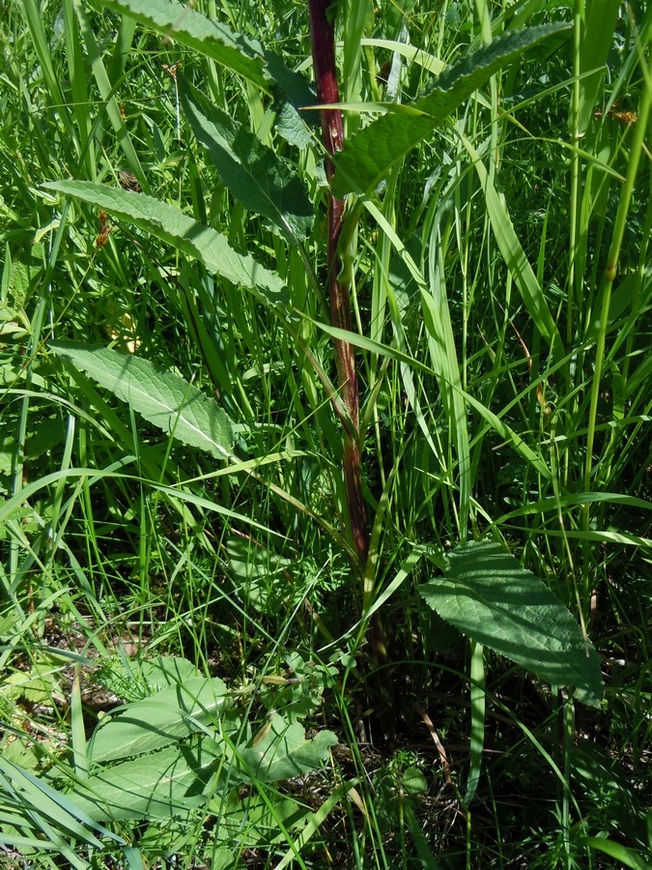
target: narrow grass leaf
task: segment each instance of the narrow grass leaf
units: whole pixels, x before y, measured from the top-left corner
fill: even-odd
[[[227,691],[225,684],[218,678],[209,679],[201,677],[189,679],[183,684],[166,687],[152,696],[131,704],[121,710],[109,721],[98,728],[93,736],[89,748],[89,758],[96,763],[103,763],[151,752],[162,748],[180,739],[197,733],[199,724],[215,723],[225,704]]]
[[[148,190],[148,182],[137,152],[128,130],[123,120],[118,101],[104,65],[100,48],[95,37],[94,31],[81,0],[73,0],[73,4],[79,23],[81,33],[90,62],[92,71],[103,101],[106,112],[118,142],[126,158],[131,169],[138,179],[144,190]]]
[[[471,714],[471,728],[469,762],[465,795],[463,801],[464,807],[469,807],[476,794],[482,770],[482,763],[485,740],[486,710],[485,673],[484,649],[480,643],[472,643],[472,649],[470,675],[471,681],[470,692]]]
[[[334,158],[336,173],[333,180],[333,190],[339,197],[351,191],[370,192],[384,178],[392,165],[406,154],[501,68],[550,35],[570,28],[565,22],[529,28],[518,32],[504,34],[489,45],[455,63],[438,77],[428,93],[407,106],[393,104],[392,110],[346,141],[342,152]]]
[[[142,24],[154,29],[167,39],[171,39],[216,61],[262,88],[269,88],[269,82],[265,74],[261,44],[243,35],[235,33],[224,23],[206,17],[191,8],[169,0],[105,0],[105,7],[132,17]]]
[[[558,330],[538,281],[517,236],[506,205],[500,198],[490,177],[477,152],[466,138],[462,136],[462,141],[473,162],[481,184],[493,233],[502,255],[530,315],[539,332],[549,344],[555,362],[559,362],[564,356],[564,347]]]
[[[47,182],[44,187],[89,203],[131,223],[178,249],[182,253],[201,261],[209,271],[251,291],[265,304],[287,306],[289,297],[282,281],[276,274],[266,269],[250,256],[241,254],[234,250],[223,235],[189,217],[171,205],[149,196],[90,182],[78,181]]]
[[[439,615],[473,640],[503,655],[554,685],[575,688],[578,698],[587,704],[597,706],[602,696],[602,682],[600,664],[596,651],[583,635],[577,622],[543,582],[521,566],[516,558],[495,542],[470,542],[448,553],[446,575],[434,579],[420,588],[421,595]]]
[[[50,824],[56,825],[56,830],[96,848],[101,848],[101,843],[93,833],[99,828],[95,823],[95,817],[87,813],[85,808],[77,803],[68,795],[63,794],[29,771],[8,760],[0,759],[0,784],[12,792],[29,816],[36,821],[43,821],[39,826],[43,830]],[[120,843],[124,842],[121,837],[100,828],[98,832]]]
[[[312,226],[314,213],[305,189],[296,172],[253,134],[218,107],[210,104],[184,77],[178,76],[179,89],[182,107],[196,137],[207,150],[222,179],[231,192],[248,210],[267,218],[280,230],[291,244],[305,240]]]
[[[69,360],[77,370],[81,370],[164,432],[188,445],[197,447],[221,459],[230,456],[234,445],[234,436],[230,419],[214,400],[173,372],[159,370],[150,361],[105,348],[97,348],[61,342],[49,345],[52,352]]]
[[[592,850],[607,855],[616,860],[621,867],[633,870],[650,870],[651,864],[649,860],[631,848],[623,845],[613,840],[601,837],[589,837],[580,841],[577,845],[586,845]]]
[[[588,0],[583,21],[580,51],[580,74],[579,89],[580,95],[579,106],[578,133],[584,133],[593,119],[595,105],[604,77],[608,55],[613,46],[620,0]]]

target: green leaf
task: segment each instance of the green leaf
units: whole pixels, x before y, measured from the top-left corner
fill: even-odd
[[[585,845],[594,851],[600,852],[616,860],[619,866],[633,870],[649,870],[652,865],[647,857],[643,856],[633,849],[625,846],[616,841],[602,837],[588,837],[578,841],[578,845]]]
[[[227,690],[221,679],[200,677],[161,690],[152,696],[124,707],[105,724],[101,724],[92,737],[89,748],[90,759],[97,764],[143,754],[158,750],[180,739],[197,733],[202,725],[215,723],[220,712],[225,707]]]
[[[263,145],[257,137],[216,106],[211,106],[203,96],[183,78],[178,76],[181,104],[196,137],[207,150],[222,179],[233,195],[246,208],[269,219],[292,244],[305,240],[312,226],[314,213],[303,185],[295,172],[269,148]]]
[[[595,106],[604,79],[607,58],[614,42],[614,37],[620,5],[619,0],[588,0],[582,26],[582,34],[580,52],[580,64],[578,133],[584,133],[593,119]]]
[[[179,251],[202,262],[209,271],[251,291],[264,303],[284,307],[289,306],[289,297],[282,281],[276,274],[266,269],[250,256],[241,254],[234,250],[223,235],[191,218],[172,206],[145,194],[85,181],[58,181],[45,183],[44,187],[89,203],[135,225],[174,247]]]
[[[166,433],[189,445],[199,448],[222,460],[232,454],[234,438],[230,419],[214,400],[173,372],[159,370],[148,360],[104,348],[95,348],[64,342],[49,344],[52,352],[68,359],[76,369],[84,371],[94,380]]]
[[[74,797],[75,805],[83,809],[92,819],[105,820],[143,819],[147,818],[160,819],[183,816],[206,801],[201,792],[201,783],[207,779],[207,772],[198,751],[193,751],[188,747],[172,746],[155,753],[143,756],[111,767],[85,780],[70,793]]]
[[[548,306],[545,296],[516,234],[507,206],[499,195],[480,157],[467,138],[461,135],[461,140],[473,162],[482,188],[493,233],[501,253],[531,317],[540,333],[549,344],[555,362],[559,362],[566,354],[557,326]]]
[[[262,88],[269,88],[269,83],[265,73],[262,49],[258,42],[230,30],[225,24],[205,17],[188,6],[166,0],[105,0],[103,6],[126,15],[157,31],[167,39],[171,39],[216,61]]]
[[[51,787],[47,782],[8,760],[0,758],[0,789],[12,798],[14,807],[27,812],[38,828],[45,832],[53,824],[56,831],[64,833],[90,846],[101,847],[101,843],[95,835],[93,821],[97,818],[88,812],[87,808]],[[123,842],[121,838],[101,828],[99,833],[119,842]]]
[[[314,90],[302,75],[288,68],[279,56],[270,51],[264,51],[269,71],[274,80],[273,92],[275,97],[273,108],[276,112],[276,119],[274,125],[274,132],[279,134],[290,144],[305,150],[313,141],[313,128],[316,134],[320,124],[319,111],[307,111],[308,107],[316,105],[318,101]]]
[[[241,798],[239,789],[233,789],[228,796],[218,791],[218,795],[210,800],[205,811],[219,817],[220,840],[224,842],[237,841],[246,825],[248,847],[252,848],[258,845],[269,848],[270,844],[286,844],[286,832],[300,830],[305,827],[310,812],[308,808],[289,798],[282,798],[280,794],[263,794],[259,791],[252,790]],[[211,867],[233,868],[232,859],[222,864],[212,864]],[[230,852],[228,858],[233,859]]]
[[[565,686],[575,688],[579,700],[597,707],[602,695],[602,683],[599,659],[594,648],[584,637],[575,619],[543,582],[521,566],[515,557],[494,542],[471,542],[456,548],[448,554],[445,575],[422,586],[420,590],[422,597],[439,615],[473,640],[496,651],[558,687]]]
[[[427,136],[465,100],[501,68],[550,35],[569,29],[570,25],[558,23],[530,28],[500,36],[487,46],[457,62],[438,77],[429,92],[408,106],[397,104],[388,105],[388,112],[345,142],[342,152],[334,157],[336,171],[333,181],[333,191],[338,197],[352,191],[367,192],[374,189],[395,162],[405,155],[421,140]]]
[[[262,734],[257,736],[253,746],[239,750],[239,757],[250,776],[269,782],[296,777],[317,768],[320,764],[328,759],[330,747],[337,743],[337,738],[332,732],[324,730],[311,739],[306,739],[304,728],[296,722],[290,724],[277,713],[266,726]]]

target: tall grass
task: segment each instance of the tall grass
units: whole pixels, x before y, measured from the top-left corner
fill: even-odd
[[[2,612],[0,616],[3,733],[0,807],[7,861],[70,866],[297,866],[642,866],[649,857],[645,809],[649,805],[650,613],[651,228],[649,117],[651,15],[646,5],[576,1],[571,38],[553,35],[501,70],[389,169],[380,186],[349,196],[337,252],[341,267],[329,275],[326,215],[331,201],[314,97],[304,89],[292,127],[266,84],[104,5],[13,3],[0,24],[2,319]],[[104,710],[146,699],[161,688],[149,666],[161,656],[225,681],[234,713],[221,724],[225,760],[202,781],[206,803],[182,819],[90,818],[75,801],[92,772],[91,734]],[[418,590],[443,570],[446,555],[462,542],[500,541],[567,604],[600,655],[608,690],[600,708],[592,711],[467,639],[426,606]],[[341,3],[334,23],[345,136],[351,139],[390,103],[410,104],[443,68],[507,32],[564,18],[565,7],[415,2],[403,6]],[[222,460],[180,442],[49,349],[66,339],[146,359],[214,399],[234,423],[234,444]],[[316,216],[304,235],[285,232],[238,200],[194,135],[186,112],[194,88],[288,165],[307,192]],[[235,287],[174,244],[43,184],[68,178],[138,188],[224,235],[232,247],[282,279],[282,305],[266,290]],[[298,4],[207,3],[192,8],[256,41],[311,79],[309,11]],[[327,764],[276,783],[244,774],[250,749],[269,738],[273,710],[308,727],[306,742],[333,731],[338,739]],[[366,546],[351,528],[351,491],[344,473],[353,447],[360,450]],[[353,352],[360,394],[359,419],[352,418],[333,344]],[[350,293],[351,323],[330,317],[328,280],[337,280]],[[382,621],[384,656],[367,630],[374,617]]]

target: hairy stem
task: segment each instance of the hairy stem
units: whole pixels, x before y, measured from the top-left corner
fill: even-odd
[[[362,493],[361,458],[359,432],[359,399],[354,347],[348,342],[336,338],[334,344],[339,390],[347,418],[344,422],[343,441],[343,463],[346,497],[353,543],[363,569],[368,557],[369,541],[364,501]],[[339,102],[339,96],[335,58],[334,29],[331,0],[309,0],[313,60],[319,100],[325,105]],[[351,329],[350,286],[343,278],[340,245],[345,207],[345,201],[331,195],[328,202],[328,240],[327,251],[329,296],[332,325],[344,330]],[[342,149],[343,138],[342,115],[340,109],[322,109],[321,114],[323,142],[329,156]],[[326,158],[326,178],[331,179],[334,172],[332,160]]]

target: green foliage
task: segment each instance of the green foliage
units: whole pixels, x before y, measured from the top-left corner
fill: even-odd
[[[342,0],[334,18],[347,134],[330,190],[318,141],[307,10],[300,4],[181,4],[160,0],[46,4],[9,0],[0,27],[0,251],[0,363],[3,429],[0,444],[0,672],[1,702],[0,821],[9,860],[39,867],[251,866],[595,866],[602,860],[639,868],[649,861],[644,808],[649,802],[650,610],[651,325],[649,116],[652,19],[644,4],[603,3],[506,5],[410,2],[372,6]],[[332,339],[354,346],[360,393],[361,484],[370,530],[367,564],[354,549],[343,468],[351,434],[339,393]],[[330,324],[329,263],[351,292],[352,331]],[[329,252],[326,214],[332,191],[348,194],[340,246]]]
[[[105,349],[52,343],[49,349],[69,360],[73,365],[128,404],[133,409],[164,432],[187,444],[208,452],[218,458],[226,458],[232,454],[234,439],[231,422],[216,402],[172,372],[160,372],[147,360]]]
[[[573,687],[584,703],[599,706],[602,695],[602,681],[598,656],[591,643],[584,637],[576,621],[545,585],[499,545],[488,542],[470,542],[447,553],[445,576],[434,578],[420,589],[421,596],[439,615],[473,640],[502,654],[558,687]]]
[[[261,294],[261,299],[275,305],[287,304],[283,289],[283,282],[249,256],[240,254],[233,250],[223,235],[189,218],[178,209],[144,194],[136,195],[132,192],[87,182],[60,182],[46,183],[46,188],[77,197],[102,209],[109,209],[113,215],[130,221],[166,242],[173,244],[180,252],[198,259],[212,272],[228,280],[233,284]]]
[[[486,47],[454,64],[441,75],[426,93],[408,105],[392,104],[388,113],[348,140],[342,153],[336,159],[337,173],[333,181],[334,189],[339,196],[352,191],[369,192],[386,176],[395,162],[405,156],[492,76],[505,65],[522,56],[526,50],[548,36],[568,30],[568,25],[559,24],[536,27],[517,33],[507,33]]]
[[[196,137],[206,148],[220,176],[234,197],[246,208],[269,219],[283,234],[291,245],[305,241],[313,223],[313,210],[305,189],[294,171],[269,148],[263,146],[259,139],[216,107],[210,105],[201,94],[180,76],[179,81],[181,105]]]

